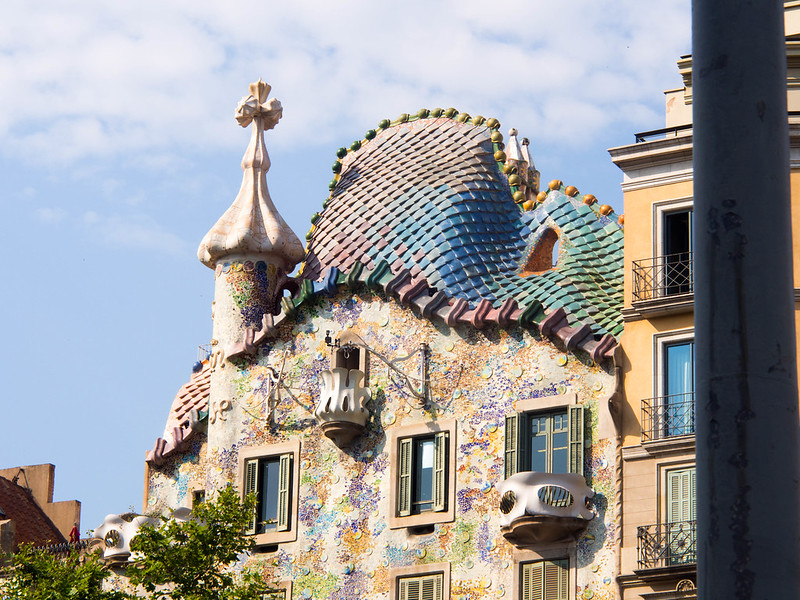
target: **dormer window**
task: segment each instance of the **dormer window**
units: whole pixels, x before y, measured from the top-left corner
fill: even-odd
[[[521,273],[522,276],[527,276],[544,272],[551,269],[556,265],[560,246],[558,233],[554,229],[546,228],[535,243],[533,248]]]

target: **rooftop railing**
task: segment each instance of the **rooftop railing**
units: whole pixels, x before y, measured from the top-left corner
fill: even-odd
[[[696,520],[640,526],[638,530],[637,542],[638,558],[638,569],[651,569],[696,564],[697,559],[696,542]]]
[[[693,292],[693,252],[682,252],[674,254],[633,261],[632,299],[634,302],[660,299]]]
[[[649,141],[653,138],[659,139],[669,137],[675,137],[679,135],[679,133],[692,130],[692,124],[684,124],[686,125],[681,125],[643,132],[635,133],[635,143],[641,143]]]
[[[695,434],[695,411],[694,392],[687,393],[670,395],[646,399],[642,401],[642,441],[651,441],[686,435]]]

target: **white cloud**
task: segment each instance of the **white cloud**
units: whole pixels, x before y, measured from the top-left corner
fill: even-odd
[[[176,234],[166,230],[152,218],[143,214],[125,215],[113,215],[105,216],[92,211],[87,211],[83,216],[83,222],[90,236],[101,243],[138,250],[161,252],[177,256],[184,256],[191,251],[190,245]]]
[[[67,215],[66,211],[57,207],[54,208],[50,207],[40,207],[35,210],[36,217],[41,221],[47,223],[57,223],[62,221]]]
[[[212,0],[122,3],[90,0],[68,6],[55,0],[35,3],[7,0],[0,8],[0,77],[5,83],[0,102],[0,140],[6,152],[68,163],[87,157],[112,159],[125,153],[142,164],[152,155],[169,162],[165,155],[241,144],[232,120],[233,108],[251,80],[261,75],[285,106],[285,119],[273,135],[276,146],[294,144],[298,138],[329,146],[375,125],[379,119],[439,104],[499,117],[531,137],[564,145],[564,131],[585,138],[613,124],[630,129],[632,116],[650,115],[659,104],[661,90],[677,81],[673,59],[689,50],[689,0],[655,4],[629,0],[607,3],[578,0],[567,3],[515,0],[492,12],[479,0],[433,3],[411,0],[402,5],[364,0],[346,0],[334,3],[306,0],[280,4],[245,1],[234,10]]]

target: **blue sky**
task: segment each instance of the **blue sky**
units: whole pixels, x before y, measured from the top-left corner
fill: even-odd
[[[530,139],[532,156],[545,182],[558,177],[622,211],[621,173],[610,161],[606,148],[631,143],[634,133],[664,126],[663,90],[682,85],[674,61],[690,51],[690,0],[653,3],[637,0],[548,2],[535,0],[388,3],[365,0],[221,3],[202,0],[116,2],[85,0],[79,2],[6,0],[0,3],[0,201],[8,255],[0,289],[0,315],[3,339],[0,357],[0,467],[51,462],[57,465],[55,500],[78,499],[83,503],[82,531],[100,525],[106,514],[141,508],[145,454],[161,434],[174,395],[189,376],[199,345],[210,341],[213,274],[195,258],[200,239],[236,197],[248,135],[232,116],[249,83],[262,76],[284,107],[284,118],[266,137],[272,163],[267,182],[277,208],[302,240],[327,193],[336,149],[360,138],[382,119],[439,106],[500,119],[504,135],[511,126]]]

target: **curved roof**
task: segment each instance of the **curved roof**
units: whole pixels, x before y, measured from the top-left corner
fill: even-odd
[[[496,309],[509,300],[537,315],[534,322],[561,308],[570,326],[586,325],[596,337],[621,334],[623,234],[610,207],[598,207],[595,198],[554,180],[549,191],[522,204],[531,210],[525,211],[515,201],[523,198],[509,171],[496,121],[460,114],[454,119],[443,116],[431,117],[423,110],[416,116],[403,115],[396,123],[381,122],[382,130],[367,132],[366,139],[339,151],[333,172],[338,172],[322,211],[314,217],[301,276],[320,283],[332,269],[347,274],[357,265],[368,272],[385,263],[394,275],[406,272],[415,283],[424,282],[432,295],[437,291],[447,294],[451,306],[455,300],[465,301],[470,309],[485,301]],[[548,234],[551,242],[558,237],[558,261],[551,267],[531,271],[531,259],[547,244]]]

